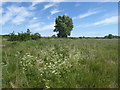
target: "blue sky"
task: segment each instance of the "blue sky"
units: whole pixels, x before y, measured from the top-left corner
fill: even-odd
[[[51,36],[57,33],[53,32],[53,31],[55,23],[55,19],[57,16],[65,14],[65,15],[70,16],[73,20],[74,27],[71,33],[72,38],[73,37],[88,36],[94,37],[99,36],[104,36],[110,33],[116,35],[118,35],[118,3],[116,2],[4,2],[2,5],[1,9],[0,7],[0,14],[2,14],[2,17],[0,17],[2,19],[0,22],[1,25],[2,23],[2,33],[0,34],[8,34],[14,31],[17,33],[22,31],[25,32],[28,28],[30,29],[32,33],[38,32],[39,33],[43,36]]]

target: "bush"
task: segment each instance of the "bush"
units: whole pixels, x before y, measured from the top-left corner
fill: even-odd
[[[10,32],[9,39],[7,40],[12,41],[16,41],[17,39],[17,34],[16,36],[14,30],[11,34]]]
[[[107,35],[103,38],[105,39],[108,39],[119,38],[119,36],[115,36],[111,34]]]
[[[111,35],[110,33],[108,36],[109,39],[112,39],[113,37],[112,33]]]
[[[41,36],[39,33],[34,33],[36,34],[32,34],[31,37],[32,40],[36,40],[42,37]]]
[[[53,38],[54,38],[58,37],[55,35],[50,36]]]
[[[28,31],[23,33],[22,31],[22,33],[18,33],[18,35],[15,35],[14,30],[13,33],[10,33],[9,38],[8,40],[11,41],[23,41],[32,40],[36,40],[40,38],[42,36],[38,33],[32,34],[31,33],[29,29],[26,30]]]
[[[82,39],[84,37],[79,37],[79,39]]]

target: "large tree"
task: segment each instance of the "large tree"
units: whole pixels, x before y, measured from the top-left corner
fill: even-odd
[[[55,25],[54,28],[55,26],[54,32],[58,32],[58,35],[57,33],[58,37],[65,37],[70,36],[72,28],[73,28],[73,25],[72,18],[71,18],[68,16],[62,15],[64,16],[58,16],[55,21]]]

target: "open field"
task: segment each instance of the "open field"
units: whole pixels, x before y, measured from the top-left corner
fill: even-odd
[[[3,69],[2,74],[2,82],[3,88],[18,88],[16,87],[25,88],[82,88],[86,87],[105,88],[113,88],[118,87],[117,82],[118,84],[118,41],[116,40],[98,40],[92,39],[94,40],[86,39],[55,39],[41,39],[39,40],[34,41],[18,42],[11,42],[4,40],[3,39],[2,54],[2,64]]]

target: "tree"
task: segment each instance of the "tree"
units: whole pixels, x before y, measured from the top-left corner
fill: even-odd
[[[55,35],[50,36],[54,38],[57,36]]]
[[[42,37],[41,36],[39,33],[36,33],[31,35],[32,40],[36,40]]]
[[[58,32],[57,36],[60,37],[65,37],[70,36],[72,28],[73,28],[73,25],[72,18],[71,18],[68,16],[62,15],[64,16],[58,16],[55,21],[55,25],[54,28],[55,26],[54,32]]]
[[[26,37],[26,40],[30,40],[31,39],[30,35],[31,37],[31,33],[29,29],[27,29],[27,33],[25,33]]]
[[[107,39],[108,37],[109,36],[104,36],[104,39]]]
[[[16,41],[17,39],[17,34],[16,36],[14,31],[11,33],[10,33],[8,41]]]
[[[30,36],[31,33],[29,29],[27,29],[27,34],[29,34]]]
[[[112,33],[111,35],[110,33],[108,36],[109,39],[112,39],[113,37]]]

